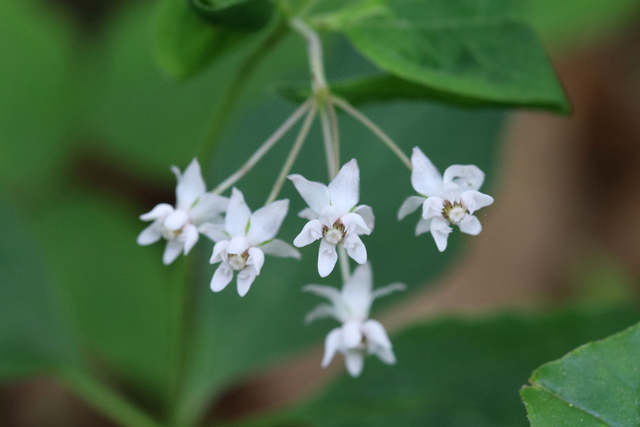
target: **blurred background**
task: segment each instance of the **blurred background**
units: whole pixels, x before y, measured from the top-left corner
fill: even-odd
[[[312,396],[343,369],[338,362],[326,373],[319,366],[326,323],[304,327],[302,319],[317,301],[299,290],[302,285],[316,281],[314,248],[303,252],[303,263],[271,259],[247,297],[241,301],[232,289],[214,296],[207,288],[213,269],[207,264],[212,244],[201,240],[191,262],[204,265],[190,276],[189,310],[185,321],[176,306],[189,262],[183,259],[168,268],[161,264],[162,245],[140,248],[134,242],[144,225],[137,217],[161,202],[173,203],[175,182],[168,165],[185,168],[206,136],[215,104],[251,45],[232,50],[201,75],[182,83],[171,80],[154,61],[152,29],[157,3],[149,0],[6,0],[0,3],[0,204],[3,221],[0,250],[0,421],[6,426],[118,426],[81,398],[85,371],[159,419],[173,400],[174,356],[182,357],[179,405],[185,420],[205,419],[215,424],[263,410],[283,407],[301,397]],[[570,118],[531,111],[471,110],[426,102],[394,102],[368,106],[363,110],[408,152],[418,144],[443,171],[449,164],[477,164],[488,174],[484,190],[495,197],[496,204],[480,213],[484,231],[476,239],[453,233],[452,249],[440,255],[429,235],[413,239],[414,216],[397,224],[396,209],[412,191],[406,170],[373,136],[347,117],[340,117],[344,159],[358,158],[362,175],[361,201],[374,206],[378,229],[366,242],[378,286],[403,280],[411,291],[377,303],[374,314],[393,332],[422,319],[473,313],[481,317],[493,312],[538,313],[565,306],[600,309],[637,304],[640,269],[640,173],[640,6],[636,0],[531,0],[530,19],[546,45],[574,108]],[[277,83],[304,82],[308,71],[302,41],[290,36],[255,72],[221,138],[205,179],[211,189],[237,168],[296,106],[275,93]],[[252,210],[260,206],[294,137],[289,135],[240,185]],[[369,73],[374,69],[339,35],[325,38],[328,80]],[[320,132],[316,124],[294,170],[324,182]],[[282,237],[291,241],[304,223],[292,215],[304,206],[291,186],[281,193],[293,202]],[[525,372],[587,340],[602,336],[577,334],[573,342],[558,337],[564,349],[521,364]],[[640,319],[635,313],[612,314],[607,335]],[[178,335],[181,320],[190,324],[188,340]],[[525,384],[527,376],[516,376],[516,384]],[[337,276],[321,283],[338,285]]]

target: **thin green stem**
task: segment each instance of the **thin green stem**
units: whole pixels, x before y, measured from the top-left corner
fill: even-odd
[[[320,111],[321,125],[325,151],[327,162],[328,173],[330,182],[337,174],[337,169],[335,161],[336,157],[334,150],[335,146],[333,142],[330,120],[327,110],[325,106],[321,106]]]
[[[248,56],[241,65],[233,80],[214,109],[212,120],[198,151],[198,157],[201,165],[206,168],[209,164],[215,148],[222,132],[226,126],[229,119],[244,89],[250,78],[256,70],[258,65],[267,55],[284,37],[288,33],[289,29],[285,22],[281,22],[269,36],[253,51]]]
[[[347,282],[351,276],[351,272],[348,257],[348,255],[346,250],[341,244],[338,248],[338,252],[340,264],[341,275],[343,284]]]
[[[314,102],[309,110],[295,142],[285,162],[270,194],[265,203],[265,206],[273,202],[277,197],[298,155],[307,136],[317,112],[317,107]]]
[[[327,84],[324,71],[322,45],[318,34],[301,19],[295,18],[290,21],[291,27],[304,37],[307,43],[307,47],[312,80],[312,86],[315,94],[326,92],[327,88]]]
[[[249,172],[286,133],[300,118],[310,107],[312,102],[311,100],[308,100],[300,106],[257,150],[237,171],[216,187],[213,191],[214,194],[220,194],[229,188]]]
[[[87,402],[100,411],[109,417],[119,425],[130,427],[159,427],[161,424],[128,401],[124,399],[114,391],[96,379],[74,368],[60,372],[62,382],[75,391]]]
[[[338,121],[336,112],[332,101],[330,97],[327,97],[327,102],[332,133],[333,138],[335,159],[336,169],[336,173],[340,166],[340,141]]]
[[[373,132],[384,144],[388,146],[391,150],[405,165],[410,170],[412,170],[412,165],[409,158],[389,136],[367,117],[354,107],[344,100],[334,96],[330,97],[334,104],[362,123],[362,124]]]

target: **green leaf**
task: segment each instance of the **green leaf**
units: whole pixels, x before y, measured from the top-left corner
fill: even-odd
[[[636,308],[602,312],[585,311],[576,309],[548,315],[532,315],[510,314],[481,319],[445,319],[414,326],[391,337],[398,361],[395,366],[384,365],[372,356],[367,358],[362,376],[356,380],[345,375],[312,401],[297,409],[287,410],[277,423],[255,421],[255,426],[309,425],[316,427],[338,427],[347,426],[380,427],[392,425],[407,427],[437,426],[512,427],[528,425],[526,415],[517,392],[522,380],[539,361],[560,354],[586,338],[597,338],[605,336],[625,323],[638,320],[640,313]],[[337,356],[333,364],[343,364],[343,357]]]
[[[321,21],[330,28],[343,31],[361,53],[383,70],[399,77],[425,86],[445,97],[465,98],[474,103],[483,102],[539,108],[566,113],[570,107],[543,48],[521,12],[521,2],[517,0],[491,0],[480,2],[473,0],[436,0],[425,2],[410,0],[362,0]]]
[[[531,425],[535,427],[577,425],[577,420],[583,420],[584,425],[603,426],[630,426],[640,424],[640,414],[638,410],[638,392],[640,388],[640,371],[637,366],[640,355],[640,323],[601,341],[593,342],[582,346],[556,361],[546,364],[535,370],[530,379],[531,387],[525,387],[521,392],[526,405]]]
[[[77,363],[77,359],[72,342],[62,318],[58,297],[51,287],[37,249],[20,220],[19,214],[0,199],[0,236],[0,272],[2,276],[0,288],[0,379],[7,380],[40,373]]]
[[[188,0],[163,0],[159,6],[155,28],[154,43],[157,60],[164,69],[173,77],[177,79],[184,79],[194,75],[201,71],[208,65],[231,47],[247,38],[249,33],[228,30],[215,26],[201,18],[189,5]]]
[[[268,24],[273,14],[273,3],[269,0],[188,0],[191,5],[200,16],[212,24],[219,26],[242,30],[253,31],[259,30]]]

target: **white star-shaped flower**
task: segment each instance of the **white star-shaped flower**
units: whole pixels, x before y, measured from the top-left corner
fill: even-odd
[[[375,320],[369,319],[369,313],[373,300],[377,298],[405,288],[404,284],[397,283],[372,291],[373,280],[371,265],[367,263],[356,268],[350,278],[343,286],[341,291],[333,287],[318,285],[307,285],[302,290],[327,298],[332,304],[320,304],[305,317],[307,323],[319,318],[332,317],[342,322],[342,326],[334,329],[327,335],[325,342],[325,351],[322,363],[323,368],[328,366],[337,352],[342,353],[345,357],[345,362],[347,370],[351,376],[356,377],[362,372],[365,355],[374,354],[385,363],[390,365],[396,362],[391,343],[382,324]]]
[[[237,284],[237,289],[240,296],[246,295],[264,263],[265,254],[283,257],[301,258],[299,252],[286,242],[275,238],[283,221],[287,214],[289,205],[289,200],[279,200],[259,209],[252,214],[244,199],[243,194],[233,187],[223,226],[210,224],[202,228],[202,232],[216,242],[210,263],[220,263],[213,276],[210,286],[212,291],[217,292],[221,291],[232,281],[235,271],[238,271]]]
[[[337,175],[328,186],[321,183],[309,181],[301,175],[294,174],[288,176],[309,207],[300,212],[298,216],[310,220],[292,243],[297,247],[302,247],[308,245],[317,240],[321,239],[319,250],[318,270],[321,277],[326,277],[332,272],[338,258],[336,245],[342,244],[350,257],[360,264],[364,264],[367,260],[367,254],[366,249],[359,236],[363,234],[370,234],[374,226],[374,217],[372,209],[366,205],[356,206],[359,200],[359,186],[360,182],[359,169],[356,160],[352,159],[342,167]]]
[[[153,222],[139,234],[136,242],[140,245],[149,245],[156,242],[164,237],[167,241],[166,247],[163,255],[163,264],[169,265],[183,252],[186,256],[199,239],[199,228],[208,223],[218,223],[222,221],[221,214],[226,211],[228,204],[228,199],[222,196],[206,192],[206,186],[201,174],[201,170],[198,162],[195,158],[188,166],[182,175],[178,168],[172,165],[171,170],[177,177],[176,198],[176,207],[164,203],[158,204],[149,212],[140,216],[141,220]]]
[[[457,225],[463,233],[474,235],[478,235],[482,229],[481,223],[473,213],[482,208],[490,205],[495,201],[492,197],[478,191],[484,180],[484,173],[477,167],[473,165],[452,165],[447,168],[443,176],[428,158],[419,148],[414,147],[412,157],[412,186],[422,196],[411,196],[404,201],[398,213],[398,220],[402,219],[422,206],[422,217],[417,224],[415,232],[417,236],[430,231],[440,252],[444,251],[447,246],[448,235],[453,231],[450,225]]]

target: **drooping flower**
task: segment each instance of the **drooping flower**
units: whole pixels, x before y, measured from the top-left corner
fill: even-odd
[[[237,289],[240,296],[246,295],[264,263],[265,254],[274,256],[300,258],[299,252],[286,242],[275,238],[288,211],[289,201],[285,199],[276,201],[256,211],[252,214],[244,199],[243,195],[238,189],[233,188],[223,225],[208,224],[201,231],[215,242],[210,263],[220,263],[213,276],[210,286],[212,291],[217,292],[221,291],[233,280],[234,272],[238,271],[237,282]]]
[[[481,224],[474,212],[493,203],[495,199],[478,191],[483,183],[485,174],[475,165],[452,165],[447,168],[443,176],[428,158],[419,148],[414,147],[412,157],[412,172],[411,181],[413,187],[421,196],[411,196],[404,201],[398,213],[398,220],[402,219],[422,206],[422,216],[417,225],[415,232],[416,236],[430,231],[439,250],[443,253],[447,246],[448,235],[453,231],[450,225],[457,225],[463,233],[477,236],[482,230]]]
[[[321,183],[309,181],[301,175],[295,174],[288,176],[309,207],[300,212],[299,216],[309,220],[292,244],[297,247],[302,247],[320,239],[318,263],[318,270],[321,277],[326,277],[332,272],[338,258],[336,246],[341,244],[347,251],[348,255],[358,263],[363,265],[367,260],[367,254],[366,249],[359,236],[370,234],[374,226],[374,217],[372,209],[366,205],[357,206],[359,199],[359,185],[360,181],[359,170],[356,160],[352,159],[342,167],[337,175],[328,186]]]
[[[197,158],[193,160],[182,174],[177,167],[172,166],[171,170],[177,178],[176,197],[176,207],[164,203],[158,204],[149,212],[140,216],[141,220],[153,222],[139,234],[136,242],[140,245],[149,245],[165,237],[167,242],[163,256],[163,264],[169,265],[183,252],[186,256],[199,239],[200,228],[206,224],[213,223],[220,223],[228,205],[228,198],[215,194],[206,192],[206,187]]]
[[[350,278],[343,286],[341,291],[333,287],[318,285],[307,285],[302,290],[327,298],[332,304],[320,304],[305,317],[307,323],[319,318],[332,317],[341,322],[343,326],[333,329],[327,336],[325,342],[325,351],[322,363],[323,369],[328,366],[337,352],[344,354],[347,371],[351,376],[356,377],[362,372],[365,355],[375,354],[378,358],[388,365],[395,364],[396,360],[391,343],[382,324],[375,320],[369,319],[370,308],[374,299],[387,295],[395,291],[404,290],[406,285],[397,283],[372,291],[372,272],[370,264],[367,263],[356,268]]]

